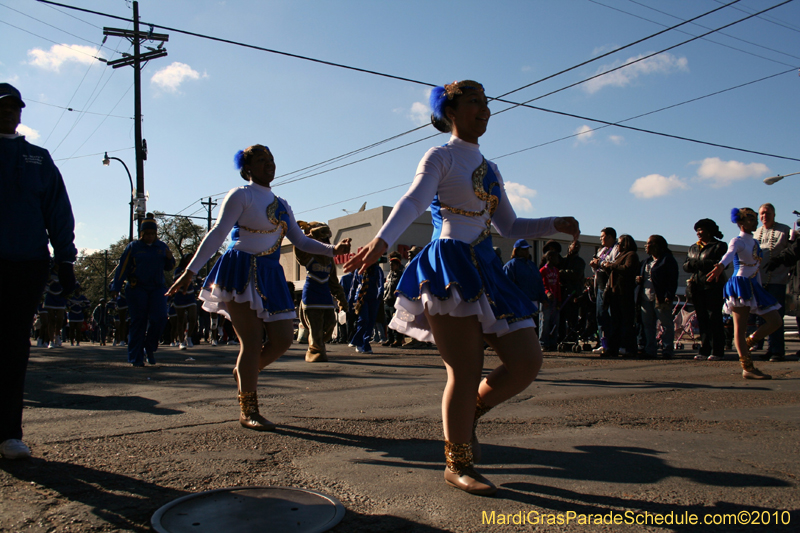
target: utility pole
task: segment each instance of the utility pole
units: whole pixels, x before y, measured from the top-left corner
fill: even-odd
[[[115,69],[125,66],[134,66],[134,96],[135,134],[136,176],[136,213],[139,229],[146,212],[146,205],[144,179],[144,162],[147,156],[146,142],[142,137],[141,90],[141,69],[149,60],[167,56],[167,51],[161,47],[170,37],[166,34],[159,34],[153,33],[153,27],[147,32],[140,32],[139,21],[138,1],[133,0],[133,31],[114,28],[103,28],[104,35],[128,38],[133,46],[133,55],[123,54],[123,58],[107,62],[108,65]],[[151,51],[142,54],[140,50],[143,41],[161,41],[157,48],[146,47]]]
[[[210,231],[212,226],[212,210],[217,204],[217,202],[213,202],[211,197],[209,197],[207,202],[202,201],[200,202],[203,206],[207,207],[207,231],[211,232]],[[208,261],[204,266],[205,270],[205,276],[207,276],[209,271]]]
[[[207,231],[211,231],[212,221],[212,209],[218,204],[215,202],[213,202],[211,197],[209,197],[207,202],[202,201],[200,202],[203,206],[207,206],[208,215],[207,216]]]

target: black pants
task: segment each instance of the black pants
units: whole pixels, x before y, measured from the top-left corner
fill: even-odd
[[[2,370],[0,374],[0,442],[10,439],[22,439],[22,417],[25,376],[30,352],[30,340],[29,336],[37,306],[43,293],[49,266],[49,260],[12,262],[0,259],[0,277],[4,299],[10,304],[0,307],[0,336],[3,340],[4,346],[1,352]]]
[[[722,287],[716,289],[696,290],[692,292],[692,301],[696,313],[701,342],[700,355],[708,356],[712,354],[719,357],[724,357],[725,335],[722,317],[723,297]]]

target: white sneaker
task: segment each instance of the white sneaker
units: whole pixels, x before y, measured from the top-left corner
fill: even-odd
[[[194,346],[192,339],[189,336],[186,341],[186,346],[189,348],[193,348]]]
[[[601,354],[605,353],[605,349],[601,346],[598,347],[592,350],[592,353],[596,353]]]
[[[216,339],[212,339],[211,344],[211,346],[217,346],[218,344],[218,343]]]
[[[179,349],[182,350],[186,350],[187,348],[187,347],[184,343],[180,343],[179,345]]]
[[[57,347],[54,341],[50,341],[47,347],[49,349]]]
[[[31,453],[30,449],[22,440],[16,439],[9,439],[0,443],[0,456],[1,456],[7,459],[26,459],[31,457]]]

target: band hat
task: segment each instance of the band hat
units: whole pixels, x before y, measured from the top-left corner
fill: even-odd
[[[513,248],[520,248],[524,249],[531,248],[531,245],[524,239],[519,239],[514,243]]]
[[[9,98],[15,99],[19,104],[21,108],[27,107],[22,99],[20,91],[11,85],[7,83],[0,83],[0,99]]]

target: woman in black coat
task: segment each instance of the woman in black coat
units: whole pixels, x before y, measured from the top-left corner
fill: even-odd
[[[640,264],[637,252],[638,248],[633,238],[629,235],[622,235],[619,239],[619,254],[614,262],[604,262],[600,265],[609,273],[609,280],[604,298],[608,301],[611,318],[611,331],[608,343],[608,349],[603,353],[602,357],[616,357],[622,354],[636,355],[636,344],[634,330],[636,303],[635,298],[636,278]]]
[[[690,247],[683,268],[685,272],[692,274],[687,285],[687,294],[693,303],[701,339],[701,346],[695,360],[722,360],[724,356],[725,335],[722,317],[723,297],[723,288],[727,279],[724,274],[712,282],[706,281],[706,277],[727,251],[727,244],[719,240],[723,237],[716,223],[710,219],[701,219],[694,226],[699,241]]]

